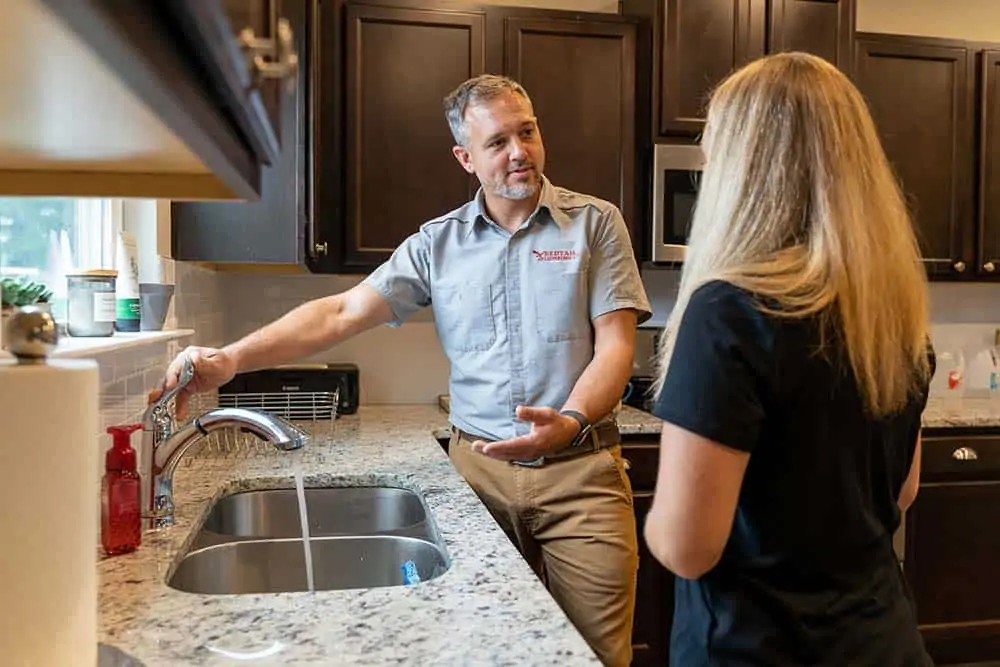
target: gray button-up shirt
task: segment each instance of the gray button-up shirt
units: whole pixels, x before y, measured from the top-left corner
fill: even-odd
[[[621,213],[612,203],[554,186],[545,178],[537,209],[513,235],[489,219],[481,190],[467,205],[426,223],[396,249],[391,258],[365,279],[389,301],[397,326],[422,307],[432,305],[439,337],[451,365],[450,383],[451,423],[467,432],[494,441],[528,433],[532,425],[514,419],[515,407],[522,405],[560,409],[594,354],[593,318],[617,309],[636,309],[641,323],[650,317],[651,312]]]

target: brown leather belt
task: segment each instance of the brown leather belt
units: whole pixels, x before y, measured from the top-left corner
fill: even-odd
[[[530,467],[542,467],[547,461],[561,460],[594,453],[602,449],[620,444],[621,440],[620,432],[615,422],[601,422],[593,427],[587,445],[581,445],[577,447],[566,447],[552,454],[540,457],[530,461],[511,461],[512,464]],[[470,443],[481,440],[485,442],[492,442],[491,440],[478,437],[452,425],[452,429],[460,439]]]

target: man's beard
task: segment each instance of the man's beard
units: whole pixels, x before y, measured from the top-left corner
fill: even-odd
[[[533,168],[531,173],[534,178],[530,182],[524,183],[508,184],[505,180],[497,183],[494,189],[494,194],[499,197],[514,200],[520,200],[527,199],[537,194],[540,186],[539,179],[537,177],[537,173]]]

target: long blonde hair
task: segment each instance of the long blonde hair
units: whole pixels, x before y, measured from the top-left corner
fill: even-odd
[[[702,176],[677,300],[661,339],[659,390],[668,370],[675,337],[692,292],[710,280],[723,280],[757,295],[761,311],[788,318],[820,317],[824,330],[842,340],[865,405],[873,416],[886,416],[904,407],[914,388],[927,377],[928,296],[926,276],[907,209],[863,98],[847,77],[823,59],[803,53],[784,53],[759,59],[731,75],[712,94],[702,146],[707,160]]]

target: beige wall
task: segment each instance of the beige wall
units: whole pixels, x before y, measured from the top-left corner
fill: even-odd
[[[492,4],[526,7],[532,7],[563,10],[617,13],[618,9],[618,0],[492,0]],[[481,2],[481,0],[466,0],[470,2]]]
[[[1000,41],[1000,0],[857,0],[857,27],[859,31],[931,36],[982,41]]]

